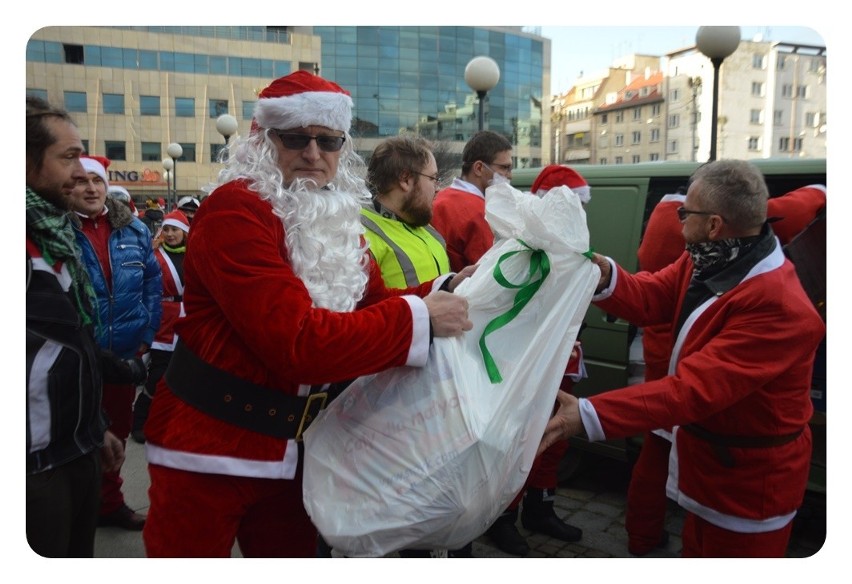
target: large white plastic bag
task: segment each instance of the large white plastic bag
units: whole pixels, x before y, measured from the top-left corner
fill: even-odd
[[[403,367],[358,379],[315,420],[306,433],[303,496],[306,509],[325,540],[343,554],[355,557],[382,556],[402,548],[459,548],[482,534],[507,506],[525,483],[575,339],[599,277],[598,268],[582,255],[589,247],[585,214],[576,195],[564,186],[550,191],[541,198],[518,192],[507,184],[488,188],[486,217],[495,234],[495,245],[482,258],[477,272],[454,291],[467,297],[474,328],[458,338],[435,338],[426,367]],[[503,380],[493,383],[484,363],[480,337],[490,322],[512,308],[518,290],[504,288],[493,275],[497,265],[507,281],[517,285],[541,275],[529,275],[532,253],[529,248],[544,250],[551,270],[527,305],[507,324],[486,336],[483,342]]]

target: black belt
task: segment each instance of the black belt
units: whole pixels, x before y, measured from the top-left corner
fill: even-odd
[[[278,438],[301,440],[303,434],[318,413],[323,409],[349,385],[350,381],[321,386],[313,386],[308,396],[296,396],[285,394],[280,391],[255,384],[208,364],[193,353],[179,338],[164,376],[170,390],[181,399],[208,415],[246,429]],[[315,387],[324,390],[314,392]]]
[[[779,446],[793,441],[799,437],[804,430],[804,426],[795,432],[787,434],[770,436],[727,436],[714,433],[696,424],[688,424],[681,427],[691,434],[710,443],[714,451],[724,466],[731,468],[736,465],[728,448],[766,448]]]

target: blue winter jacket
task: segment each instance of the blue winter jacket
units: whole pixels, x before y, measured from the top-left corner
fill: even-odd
[[[151,233],[141,220],[133,216],[128,206],[107,197],[106,204],[108,211],[107,217],[112,229],[109,239],[109,252],[113,284],[111,289],[106,283],[103,271],[91,243],[81,229],[79,221],[75,221],[75,235],[82,252],[82,257],[90,276],[97,295],[99,320],[96,324],[96,337],[100,346],[110,350],[122,358],[133,357],[143,342],[150,346],[161,321],[161,301],[162,295],[161,270],[153,252]]]

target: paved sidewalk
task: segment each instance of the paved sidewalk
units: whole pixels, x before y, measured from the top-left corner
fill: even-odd
[[[557,491],[556,509],[558,514],[572,524],[584,530],[583,540],[575,543],[567,543],[527,531],[518,523],[520,532],[527,537],[530,548],[529,558],[543,558],[547,557],[628,558],[626,533],[624,527],[624,514],[627,482],[629,477],[626,464],[601,458],[573,478],[570,486],[562,486]],[[138,512],[147,513],[148,505],[147,492],[149,481],[143,446],[129,440],[127,447],[127,460],[123,468],[124,491],[127,504]],[[130,532],[117,528],[99,528],[96,539],[95,556],[105,558],[145,558],[141,532]],[[793,538],[788,556],[801,558],[810,556],[819,551],[825,536],[825,516],[819,517],[821,509],[807,511],[816,515],[813,523]],[[670,502],[666,526],[671,536],[668,544],[645,557],[654,558],[675,558],[680,556],[681,546],[680,532],[683,518],[682,510]],[[498,550],[486,535],[474,541],[473,554],[479,558],[508,558],[513,557]],[[239,557],[239,552],[235,549],[232,556]]]

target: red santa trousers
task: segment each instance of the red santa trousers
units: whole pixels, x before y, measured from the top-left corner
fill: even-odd
[[[110,421],[109,430],[126,445],[126,441],[130,433],[132,422],[132,409],[137,389],[132,385],[104,384],[103,391],[102,405]],[[115,511],[124,505],[125,501],[121,489],[123,482],[119,470],[104,472],[102,476],[100,515],[106,515]]]
[[[794,522],[790,521],[783,529],[761,533],[742,533],[730,531],[712,524],[688,511],[685,516],[682,537],[683,544],[682,557],[727,558],[735,557],[748,558],[770,558],[785,557]]]
[[[294,480],[257,478],[198,473],[149,464],[151,483],[149,491],[150,506],[143,534],[147,557],[230,557],[235,540],[243,557],[316,557],[317,533],[303,506],[301,464]]]
[[[663,536],[665,517],[667,506],[666,484],[668,477],[668,467],[671,442],[664,438],[650,432],[645,432],[640,453],[632,469],[627,495],[627,504],[625,520],[625,527],[628,534],[628,551],[639,556],[646,554],[658,546]]]

